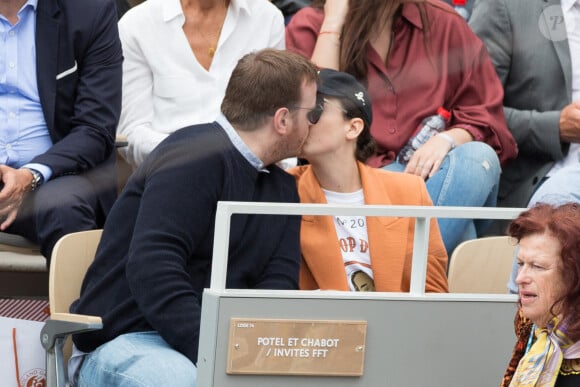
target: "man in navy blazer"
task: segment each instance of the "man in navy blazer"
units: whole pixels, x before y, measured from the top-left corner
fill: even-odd
[[[54,244],[65,233],[101,227],[116,195],[115,158],[115,135],[120,113],[122,64],[122,50],[118,35],[116,5],[112,0],[5,0],[0,3],[0,59],[0,97],[0,181],[3,186],[0,192],[0,231],[21,235],[32,241],[40,244],[42,254],[49,259]]]

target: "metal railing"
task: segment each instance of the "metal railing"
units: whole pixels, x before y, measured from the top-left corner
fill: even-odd
[[[444,207],[407,206],[389,205],[343,205],[245,202],[218,202],[216,216],[211,283],[211,290],[225,290],[228,250],[230,229],[231,215],[236,214],[298,215],[328,215],[398,217],[416,218],[410,289],[410,295],[423,295],[425,291],[425,286],[427,266],[427,256],[430,227],[429,223],[432,218],[494,219],[514,219],[525,209],[519,208]]]

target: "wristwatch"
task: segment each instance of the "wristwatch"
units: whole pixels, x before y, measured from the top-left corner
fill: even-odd
[[[31,191],[34,191],[38,189],[42,184],[44,179],[42,174],[36,170],[34,169],[28,168],[24,168],[26,169],[32,174],[33,178],[31,184]]]

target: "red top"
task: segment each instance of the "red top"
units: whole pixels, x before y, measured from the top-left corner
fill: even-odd
[[[441,3],[441,9],[428,3],[424,3],[431,26],[428,38],[429,48],[425,46],[423,26],[418,7],[410,2],[402,6],[401,16],[394,24],[392,45],[387,67],[370,45],[367,52],[368,64],[368,89],[372,104],[373,120],[371,132],[378,145],[378,152],[367,163],[378,168],[392,162],[423,119],[436,113],[437,109],[442,106],[449,110],[452,115],[449,127],[463,128],[471,133],[475,140],[484,141],[495,149],[502,164],[517,156],[517,146],[507,127],[502,106],[503,90],[483,43],[479,40],[466,23],[449,5]],[[306,7],[294,15],[286,30],[286,48],[310,59],[324,16],[322,10]]]

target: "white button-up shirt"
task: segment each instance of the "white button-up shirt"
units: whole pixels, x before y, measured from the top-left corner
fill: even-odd
[[[122,110],[118,132],[127,137],[129,145],[121,151],[130,164],[138,165],[165,138],[177,129],[194,124],[214,121],[220,112],[220,107],[230,75],[238,60],[247,53],[268,47],[285,49],[284,22],[281,12],[267,0],[231,0],[209,71],[198,62],[182,29],[185,19],[179,0],[149,0],[128,11],[119,22],[119,30],[124,53]]]

